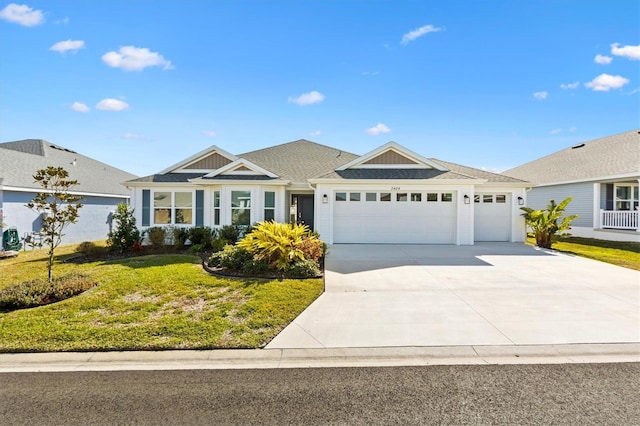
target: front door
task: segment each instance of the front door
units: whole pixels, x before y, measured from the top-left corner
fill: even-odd
[[[296,195],[293,197],[297,197],[297,212],[296,223],[307,225],[312,231],[314,228],[314,195],[312,194],[304,195]]]

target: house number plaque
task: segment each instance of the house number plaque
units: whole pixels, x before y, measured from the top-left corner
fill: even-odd
[[[402,189],[398,186],[392,186],[391,188],[392,192],[394,190],[398,190]]]

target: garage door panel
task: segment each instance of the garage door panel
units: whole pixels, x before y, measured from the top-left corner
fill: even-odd
[[[474,240],[479,242],[486,241],[510,241],[511,230],[510,195],[501,193],[478,193],[474,202]]]
[[[394,193],[391,201],[382,201],[368,202],[364,201],[356,202],[348,201],[335,203],[334,210],[334,242],[339,243],[422,243],[451,244],[455,242],[456,222],[456,207],[454,202],[426,202],[426,196],[420,201],[397,201]]]

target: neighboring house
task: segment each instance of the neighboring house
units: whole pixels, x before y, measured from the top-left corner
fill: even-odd
[[[504,174],[533,182],[537,185],[529,192],[527,206],[536,209],[544,208],[551,199],[559,202],[570,196],[574,198],[566,210],[566,214],[577,214],[581,216],[573,222],[571,233],[576,236],[621,241],[640,241],[640,231],[638,217],[640,170],[640,135],[638,129],[612,136],[578,144],[547,156],[504,172]]]
[[[524,221],[519,208],[525,202],[526,190],[531,184],[518,179],[434,159],[429,159],[391,142],[361,156],[305,140],[300,140],[234,156],[215,145],[153,175],[129,181],[125,184],[132,189],[132,200],[138,224],[144,228],[154,226],[198,226],[247,225],[266,220],[308,224],[326,243],[425,243],[470,245],[477,241],[523,241],[525,237]]]
[[[87,157],[44,140],[29,139],[12,142],[0,143],[0,210],[8,227],[16,227],[21,238],[25,238],[28,234],[39,233],[42,225],[42,216],[25,206],[42,188],[33,178],[38,169],[44,169],[49,166],[62,167],[69,172],[69,179],[75,179],[79,184],[69,191],[83,196],[82,207],[79,211],[79,220],[64,229],[63,244],[70,244],[85,241],[106,240],[111,227],[111,216],[117,204],[129,201],[129,190],[121,183],[136,176]]]

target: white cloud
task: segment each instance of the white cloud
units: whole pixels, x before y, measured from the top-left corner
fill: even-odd
[[[544,91],[539,91],[541,92],[537,92],[533,93],[533,97],[537,100],[543,100],[547,98],[548,96],[548,92]]]
[[[14,3],[13,2],[0,11],[0,18],[10,22],[29,27],[38,25],[44,22],[44,13],[40,10],[36,10],[26,5],[19,5]]]
[[[612,43],[611,46],[611,54],[619,56],[625,57],[632,60],[640,60],[640,45],[628,45],[619,47],[619,43]]]
[[[56,43],[49,48],[49,50],[58,52],[62,53],[66,53],[67,51],[71,51],[76,52],[80,49],[85,47],[84,41],[80,40],[67,40],[65,41],[61,41]]]
[[[432,25],[426,25],[419,28],[409,32],[403,35],[401,42],[401,44],[407,44],[412,41],[426,34],[433,32],[437,32],[442,31],[442,28],[439,28]]]
[[[129,104],[123,101],[116,99],[111,98],[107,98],[100,101],[96,106],[97,109],[109,111],[121,111],[129,108]]]
[[[133,140],[147,140],[149,139],[145,136],[140,134],[130,133],[128,132],[122,135],[122,139]]]
[[[560,85],[561,89],[566,90],[579,88],[579,81],[577,81],[573,83],[563,84]]]
[[[571,127],[569,127],[568,130],[569,132],[573,132],[577,131],[577,127],[573,126]]]
[[[548,133],[553,134],[558,134],[562,132],[562,129],[560,128],[555,128],[557,129],[553,129]]]
[[[309,136],[314,137],[320,136],[321,132],[320,130],[316,130],[311,132],[310,131]]]
[[[598,54],[594,59],[594,62],[598,64],[602,64],[604,65],[609,64],[612,62],[613,58],[608,56]]]
[[[173,65],[160,54],[156,52],[152,52],[146,48],[138,48],[134,46],[122,46],[118,52],[112,51],[106,53],[101,57],[104,63],[111,67],[117,68],[121,68],[127,71],[140,71],[147,67],[158,66],[163,68],[164,70],[173,69]]]
[[[629,82],[628,79],[618,75],[601,74],[593,79],[591,82],[585,83],[585,86],[595,91],[608,91],[611,89],[615,89],[620,88]]]
[[[297,97],[289,97],[288,102],[297,104],[301,106],[309,105],[318,103],[322,102],[325,98],[323,94],[317,91],[312,91],[307,93],[304,93]]]
[[[632,95],[640,92],[640,88],[637,88],[627,93],[628,95]]]
[[[206,130],[202,132],[205,136],[212,137],[214,137],[218,134],[213,130]]]
[[[70,21],[69,17],[65,17],[65,18],[55,21],[54,24],[59,25],[67,25]]]
[[[391,129],[384,124],[379,122],[376,126],[366,129],[365,130],[366,133],[370,135],[378,135],[382,133],[387,133],[391,132]]]
[[[75,102],[71,105],[71,109],[78,112],[87,112],[91,109],[85,104],[80,102]]]

